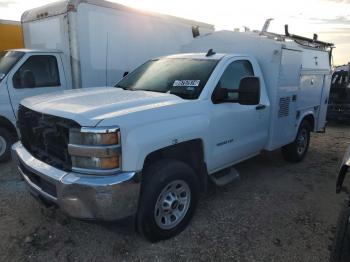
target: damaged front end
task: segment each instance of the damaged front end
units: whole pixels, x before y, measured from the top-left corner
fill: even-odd
[[[120,167],[121,152],[119,132],[110,133],[111,129],[104,135],[102,128],[90,128],[82,127],[74,121],[56,116],[39,113],[21,105],[18,114],[18,125],[21,135],[21,140],[12,146],[12,154],[19,173],[26,183],[31,194],[45,203],[53,204],[59,207],[70,216],[81,219],[93,219],[110,221],[127,217],[136,213],[140,191],[140,172],[129,171],[123,172]],[[117,155],[117,169],[105,170],[77,168],[86,163],[91,163],[87,161],[76,161],[79,157],[97,162],[96,158],[101,157],[104,161],[110,154]],[[84,157],[89,154],[96,154],[96,157]],[[120,145],[104,146],[114,142]],[[109,138],[113,135],[118,135],[115,140]],[[108,164],[110,162],[102,161]]]
[[[30,152],[32,156],[39,160],[40,160],[49,165],[64,171],[71,171],[72,167],[71,159],[68,152],[69,136],[69,130],[73,128],[80,128],[80,126],[74,121],[54,116],[42,114],[29,109],[20,105],[18,113],[18,120],[17,124],[21,135],[21,141],[24,147]]]

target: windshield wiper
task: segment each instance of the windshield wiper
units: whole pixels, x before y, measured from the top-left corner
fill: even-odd
[[[119,85],[115,85],[115,87],[120,88],[122,88],[124,90],[135,91],[131,88]]]
[[[134,89],[134,91],[144,91],[153,92],[162,93],[166,93],[163,91],[154,90],[148,89]]]

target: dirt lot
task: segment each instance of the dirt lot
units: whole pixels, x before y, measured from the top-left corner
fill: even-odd
[[[213,188],[202,200],[191,224],[182,234],[173,239],[155,244],[150,244],[139,237],[132,229],[130,223],[124,222],[112,226],[78,221],[67,217],[59,211],[44,208],[31,197],[18,177],[12,164],[0,165],[0,261],[169,261],[199,260],[208,261],[317,261],[327,261],[329,254],[328,248],[331,243],[338,210],[346,195],[335,195],[335,182],[337,165],[350,141],[350,126],[334,125],[329,127],[326,134],[313,134],[309,155],[302,164],[291,164],[284,162],[279,152],[267,153],[239,165],[241,180],[222,188]]]

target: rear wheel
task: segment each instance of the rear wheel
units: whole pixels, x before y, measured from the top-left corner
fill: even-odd
[[[290,144],[287,145],[282,148],[282,154],[285,160],[296,163],[297,162],[299,162],[303,160],[309,148],[310,136],[311,127],[307,121],[303,121],[300,126],[295,141]]]
[[[12,134],[6,129],[0,127],[0,162],[6,162],[10,160],[11,158],[11,148],[12,144],[14,141]]]
[[[144,174],[145,178],[142,189],[137,217],[137,228],[140,234],[150,241],[154,242],[172,237],[178,234],[184,230],[193,216],[198,201],[199,191],[199,185],[197,177],[193,169],[186,164],[176,160],[170,160],[166,159],[158,162],[146,169]]]

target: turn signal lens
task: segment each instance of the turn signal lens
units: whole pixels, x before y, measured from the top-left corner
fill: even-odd
[[[104,170],[114,169],[118,169],[120,166],[120,157],[119,155],[117,156],[109,157],[105,158],[89,157],[85,157],[71,156],[72,164],[73,168],[89,169]]]

